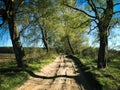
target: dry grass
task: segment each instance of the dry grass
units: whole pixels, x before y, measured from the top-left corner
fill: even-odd
[[[8,53],[3,54],[5,53],[0,53],[0,63],[10,61],[14,61],[15,59],[15,55],[11,53],[12,54]]]

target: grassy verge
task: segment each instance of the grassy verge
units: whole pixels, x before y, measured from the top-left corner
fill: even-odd
[[[41,57],[40,59],[36,59],[32,58],[29,60],[28,59],[27,66],[23,69],[21,69],[16,67],[16,63],[14,61],[6,62],[0,64],[0,90],[13,90],[17,87],[22,84],[28,79],[29,75],[25,70],[28,70],[32,72],[35,72],[39,70],[45,66],[46,65],[50,63],[55,59],[56,55],[52,54],[48,54],[50,55],[46,55],[45,57]]]
[[[82,70],[87,74],[89,74],[86,76],[92,75],[92,79],[93,78],[101,85],[101,89],[98,90],[120,90],[120,70],[119,72],[120,68],[120,60],[118,59],[114,59],[109,62],[108,63],[108,67],[106,69],[98,70],[97,67],[96,63],[98,63],[94,60],[89,58],[81,58],[80,61],[81,62],[83,66],[82,65]],[[89,78],[91,78],[90,76]]]

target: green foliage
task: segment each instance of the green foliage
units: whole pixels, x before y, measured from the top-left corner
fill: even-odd
[[[98,52],[98,48],[97,48],[87,47],[89,48],[84,48],[81,52],[81,57],[84,58],[88,58],[89,59],[90,58],[97,59]]]
[[[32,45],[37,46],[37,43],[42,42],[44,47],[43,36],[44,36],[49,48],[54,48],[59,51],[64,51],[62,52],[69,50],[69,48],[68,44],[65,43],[66,41],[65,37],[68,35],[72,46],[75,50],[75,52],[78,52],[80,48],[81,50],[83,47],[84,46],[88,44],[88,41],[84,34],[85,34],[86,30],[88,27],[90,23],[89,20],[89,18],[83,14],[79,12],[75,12],[75,11],[69,8],[65,8],[67,7],[63,5],[63,1],[57,0],[46,0],[48,1],[40,0],[33,0],[31,1],[35,3],[34,4],[28,3],[23,4],[24,8],[27,8],[25,9],[21,8],[22,12],[23,10],[23,15],[18,18],[20,18],[22,19],[18,22],[21,26],[20,30],[21,32],[21,36],[22,36],[25,43],[24,44],[28,46]],[[70,0],[68,2],[73,5],[74,5],[74,1]]]
[[[51,44],[50,43],[51,38],[50,37],[54,35],[54,30],[55,26],[54,28],[55,23],[57,23],[54,18],[55,8],[56,6],[54,1],[52,0],[45,0],[47,1],[41,0],[32,0],[33,2],[31,3],[33,3],[32,5],[29,1],[25,7],[27,9],[22,9],[24,14],[23,16],[20,16],[23,22],[24,21],[22,24],[21,21],[19,22],[22,27],[21,26],[20,31],[22,31],[21,35],[25,41],[26,42],[25,45],[30,46],[30,45],[34,45],[38,46],[37,44],[40,42],[44,44],[43,39],[42,41],[44,35],[44,39],[48,42],[47,43]]]
[[[3,74],[5,75],[0,75],[1,79],[0,82],[1,80],[0,89],[3,90],[12,90],[17,86],[23,83],[27,80],[28,76],[29,75],[25,72],[21,71],[22,72],[18,72],[10,71],[12,72],[7,72]]]
[[[33,54],[29,54],[34,56],[33,57],[27,58],[27,62],[26,63],[28,66],[27,70],[34,71],[39,71],[37,70],[41,69],[46,65],[50,63],[56,58],[57,54],[55,54],[51,52],[47,53],[45,51],[41,53],[44,53],[42,54],[38,57],[36,55],[36,59],[35,56]],[[38,53],[38,52],[37,51],[37,53]]]
[[[103,90],[118,90],[118,89],[120,86],[120,78],[119,80],[120,76],[119,69],[120,69],[119,64],[113,64],[113,62],[109,63],[109,68],[108,68],[104,70],[100,70],[96,69],[97,67],[94,61],[89,59],[81,59],[81,62],[86,66],[90,68],[84,71],[89,72],[91,72],[99,83],[102,85]],[[118,61],[120,60],[116,60],[116,63],[120,62]]]
[[[55,44],[54,46],[56,47],[58,51],[68,52],[70,51],[70,47],[67,41],[67,38],[65,37],[68,37],[72,47],[76,53],[77,52],[81,49],[84,47],[82,46],[87,46],[87,44],[82,45],[84,44],[83,43],[87,42],[87,38],[84,35],[86,31],[87,27],[88,29],[87,25],[89,25],[89,22],[88,17],[84,16],[83,14],[79,12],[75,12],[75,11],[69,8],[64,7],[66,6],[61,5],[60,7],[59,5],[59,11],[57,11],[59,15],[58,14],[59,19],[60,23],[59,21],[59,26],[57,30],[59,32],[54,36],[56,37]]]
[[[17,66],[15,62],[11,61],[13,62],[5,62],[0,64],[0,89],[3,90],[12,90],[17,86],[21,84],[27,80],[28,76],[28,74],[27,73],[23,71],[18,71],[20,70],[15,67]]]

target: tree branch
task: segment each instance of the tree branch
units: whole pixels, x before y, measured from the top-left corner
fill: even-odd
[[[90,0],[86,0],[88,1],[88,3],[94,12],[95,10],[95,6],[92,0],[91,1],[90,3]]]
[[[6,9],[5,11],[2,7],[0,10],[0,16],[2,20],[2,24],[1,22],[0,27],[4,24],[7,19],[7,14]]]
[[[75,29],[76,29],[80,27],[90,21],[88,20],[90,19],[87,20],[79,25],[80,26],[74,27],[69,27]]]
[[[20,32],[21,33],[23,33],[23,31],[33,24],[39,20],[39,18],[43,17],[42,16],[35,18],[35,20],[30,22],[31,23],[24,27],[23,28]]]
[[[90,28],[89,32],[88,33],[88,34],[92,31],[96,29],[97,27],[96,25],[94,28]]]
[[[115,12],[112,13],[115,14],[120,13],[120,11],[117,11]]]
[[[115,6],[120,5],[120,3],[116,3],[116,4],[113,5]]]
[[[99,19],[99,15],[95,5],[93,1],[94,0],[87,0],[88,2],[88,3],[92,9],[95,13],[96,14],[96,18]],[[90,1],[91,1],[91,2],[90,3]]]
[[[97,19],[91,19],[91,22],[95,22],[97,24],[99,23],[95,20]]]
[[[22,0],[16,3],[18,3],[18,4],[15,10],[15,13],[18,9],[24,2],[23,0]]]
[[[71,6],[67,4],[63,4],[66,6],[75,10],[79,11],[92,18],[96,18],[96,17],[89,14],[82,10]]]
[[[3,21],[0,25],[1,28],[4,23]]]
[[[95,8],[100,9],[104,11],[105,11],[105,9],[101,7],[97,7]]]

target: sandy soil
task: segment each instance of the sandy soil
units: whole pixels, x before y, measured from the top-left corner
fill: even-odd
[[[41,70],[39,72],[35,73],[34,77],[31,76],[28,81],[24,83],[24,84],[17,88],[17,90],[90,90],[90,88],[86,82],[86,81],[83,75],[82,74],[82,73],[77,67],[74,63],[72,59],[68,58],[67,59],[65,55],[64,55],[57,57],[54,62],[50,64]]]

